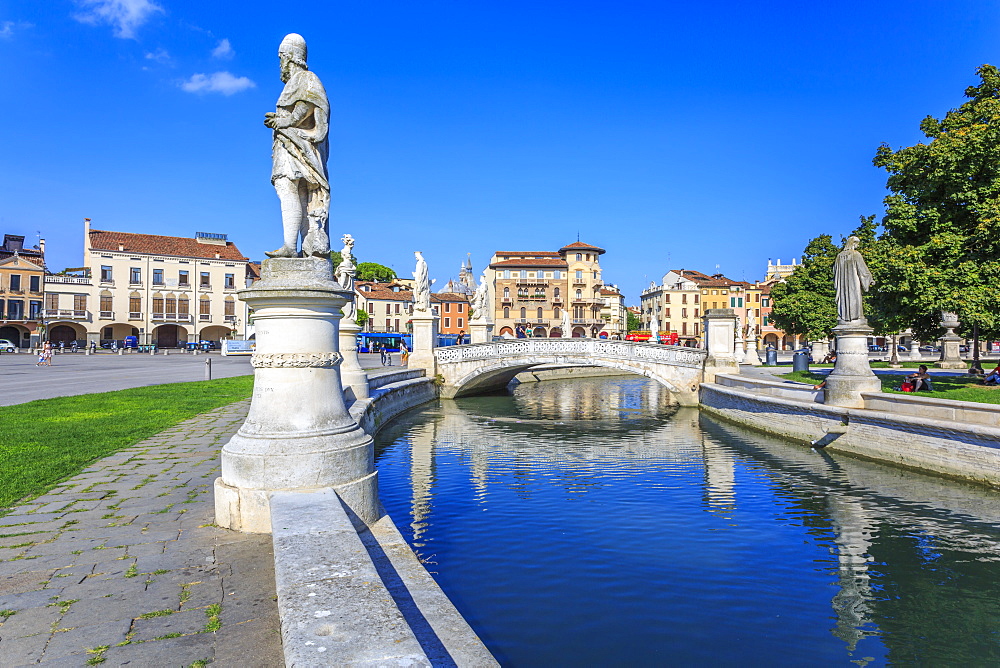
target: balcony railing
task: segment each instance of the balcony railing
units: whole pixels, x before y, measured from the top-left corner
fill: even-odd
[[[199,314],[199,321],[210,321],[212,317],[211,314]]]
[[[140,312],[129,312],[128,320],[142,320],[142,313]]]
[[[105,320],[114,320],[114,311],[100,311],[99,314],[100,319]]]
[[[237,317],[234,313],[233,315],[225,315],[223,319],[227,322],[235,322]]]
[[[31,322],[41,320],[41,315],[37,313],[31,314],[30,312],[27,317],[23,314],[9,314],[5,316],[0,312],[0,322]]]
[[[47,309],[43,312],[46,319],[84,319],[88,318],[88,311],[84,310],[54,309]]]
[[[191,314],[163,313],[153,313],[151,317],[152,321],[191,322]]]
[[[536,279],[515,279],[515,285],[543,285],[547,284],[547,281],[551,281],[556,279],[549,279],[540,278]]]
[[[46,283],[63,284],[70,284],[91,285],[91,277],[63,276],[45,276],[44,281]],[[109,283],[111,281],[102,281],[105,283]]]

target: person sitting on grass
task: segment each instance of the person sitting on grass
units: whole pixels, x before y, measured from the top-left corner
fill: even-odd
[[[913,391],[933,391],[933,389],[927,369],[927,365],[920,365],[917,372],[906,377],[913,385]]]
[[[995,385],[1000,384],[1000,362],[998,362],[997,366],[985,376],[983,380],[985,385]]]

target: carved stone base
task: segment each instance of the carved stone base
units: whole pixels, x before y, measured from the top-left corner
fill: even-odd
[[[356,323],[341,320],[339,336],[339,346],[343,361],[340,366],[341,379],[344,389],[355,399],[369,398],[370,394],[367,374],[360,365],[357,353],[357,334],[363,329]]]
[[[758,353],[758,347],[759,343],[757,337],[753,336],[748,339],[747,344],[747,350],[743,363],[749,365],[756,366],[760,366],[762,363]]]
[[[492,341],[492,332],[495,324],[491,323],[472,321],[470,324],[470,334],[471,338],[470,343],[474,344],[481,343],[488,343]]]
[[[329,258],[272,258],[264,261],[261,280],[238,294],[254,309],[257,345],[252,361],[254,368],[254,388],[247,420],[222,450],[222,476],[216,482],[216,522],[221,526],[248,532],[270,532],[269,494],[273,491],[296,491],[332,487],[344,493],[343,499],[363,522],[374,522],[381,515],[374,468],[372,439],[349,416],[343,397],[338,346],[341,307],[350,296],[333,279]]]
[[[439,317],[430,313],[420,314],[416,313],[411,317],[413,349],[409,357],[408,366],[412,368],[422,368],[427,370],[427,375],[432,377],[436,372],[435,360],[433,351],[437,344]]]
[[[868,338],[874,330],[866,325],[840,325],[833,330],[837,341],[837,356],[835,367],[827,378],[825,392],[825,404],[863,409],[864,403],[860,393],[867,392],[881,392],[881,383],[870,367],[868,355]]]
[[[941,338],[942,350],[940,359],[934,363],[934,367],[946,369],[967,369],[967,363],[961,359],[959,347],[963,340],[960,336],[946,336]]]

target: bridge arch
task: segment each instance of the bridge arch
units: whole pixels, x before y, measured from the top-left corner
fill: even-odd
[[[670,390],[682,405],[697,405],[698,386],[703,376],[705,350],[629,342],[577,338],[573,339],[532,339],[448,347],[435,350],[437,370],[443,381],[441,393],[446,399],[501,389],[517,374],[540,365],[551,364],[608,368],[651,378]]]

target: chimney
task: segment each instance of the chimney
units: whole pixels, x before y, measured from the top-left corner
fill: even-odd
[[[89,262],[90,240],[90,230],[91,218],[84,218],[84,237],[83,262],[86,266]]]
[[[43,257],[44,257],[45,247],[45,239],[40,237],[39,242],[39,250]]]
[[[119,252],[123,252],[125,249],[124,245],[120,243],[118,245],[118,250]]]

